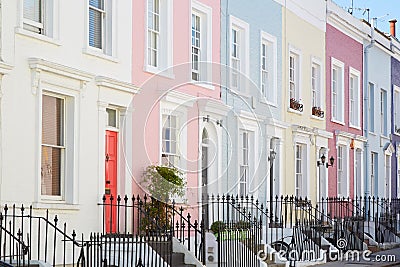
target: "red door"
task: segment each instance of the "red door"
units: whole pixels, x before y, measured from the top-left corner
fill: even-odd
[[[105,159],[105,191],[107,204],[105,211],[106,233],[116,233],[116,213],[117,183],[117,144],[118,146],[117,138],[118,133],[113,131],[106,131],[106,146],[105,150],[106,154]],[[112,201],[110,200],[111,196],[114,197]]]

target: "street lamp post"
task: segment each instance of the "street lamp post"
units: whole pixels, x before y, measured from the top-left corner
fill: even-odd
[[[273,201],[273,197],[274,191],[273,189],[274,185],[273,178],[273,173],[274,161],[276,157],[276,151],[275,151],[272,149],[271,148],[270,154],[268,158],[268,159],[270,163],[270,212],[271,218],[272,220],[272,215]]]

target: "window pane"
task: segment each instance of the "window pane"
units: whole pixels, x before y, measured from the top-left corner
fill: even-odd
[[[23,13],[24,11],[24,18],[29,19],[36,22],[41,23],[42,21],[42,1],[40,0],[24,0]]]
[[[89,45],[100,49],[102,48],[102,29],[103,27],[102,22],[102,18],[103,14],[99,11],[94,9],[89,8]]]
[[[117,127],[117,114],[116,110],[112,109],[108,109],[107,107],[106,111],[108,115],[108,121],[107,125],[113,127]]]
[[[59,98],[43,95],[42,102],[42,143],[47,145],[60,146],[64,146],[64,100]]]
[[[89,5],[96,8],[103,10],[104,10],[104,0],[89,0]]]
[[[54,148],[50,147],[42,146],[41,177],[41,194],[44,195],[57,196],[61,196],[61,181],[62,159],[62,148]]]

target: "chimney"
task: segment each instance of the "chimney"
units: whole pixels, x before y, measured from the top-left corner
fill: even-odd
[[[390,25],[390,32],[391,36],[396,37],[396,24],[397,20],[395,19],[393,19],[389,21]]]

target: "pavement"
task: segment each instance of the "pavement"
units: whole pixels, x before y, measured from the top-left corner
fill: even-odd
[[[366,255],[365,257],[361,254],[358,261],[354,256],[354,260],[346,261],[341,261],[329,262],[325,264],[317,265],[323,267],[352,267],[371,266],[392,267],[396,266],[400,267],[400,248],[396,248],[387,250],[374,253],[370,255]],[[351,255],[348,257],[351,258]]]

